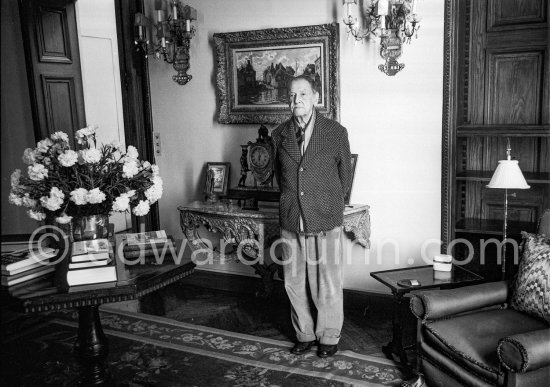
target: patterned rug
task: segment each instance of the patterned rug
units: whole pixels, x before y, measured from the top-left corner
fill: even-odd
[[[109,341],[109,371],[117,386],[365,386],[399,386],[403,378],[400,368],[388,360],[343,350],[330,359],[321,359],[316,356],[315,351],[299,356],[288,353],[292,343],[179,322],[161,317],[105,309],[101,313],[102,324]],[[2,377],[3,385],[19,386],[66,386],[73,385],[78,379],[78,367],[71,357],[72,346],[76,336],[76,313],[51,319],[3,341]]]

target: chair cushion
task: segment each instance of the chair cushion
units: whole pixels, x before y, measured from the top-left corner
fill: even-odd
[[[550,322],[550,238],[542,235],[522,232],[524,243],[524,250],[520,261],[517,275],[513,285],[511,303],[511,307],[519,311],[525,312],[532,316],[540,318]]]
[[[548,326],[545,322],[522,313],[511,309],[492,309],[461,315],[448,319],[426,322],[422,331],[425,341],[431,346],[446,354],[460,365],[485,379],[497,383],[502,379],[503,373],[499,368],[499,363],[497,355],[497,347],[500,339],[511,335],[544,328]]]

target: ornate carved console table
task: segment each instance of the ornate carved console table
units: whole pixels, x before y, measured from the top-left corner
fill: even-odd
[[[259,292],[259,296],[268,296],[271,292],[273,285],[273,277],[279,267],[266,252],[280,236],[278,203],[268,203],[260,206],[259,210],[245,210],[229,201],[214,203],[196,201],[184,206],[179,206],[181,227],[191,249],[195,253],[203,253],[218,262],[242,262],[243,258],[254,268],[257,274],[261,276],[263,283],[263,289]],[[353,241],[366,248],[370,247],[370,217],[368,205],[354,205],[345,207],[344,216],[344,232]],[[200,226],[204,226],[210,232],[214,233],[220,237],[207,239],[200,236]]]

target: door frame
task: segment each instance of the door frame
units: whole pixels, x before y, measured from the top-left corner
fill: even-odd
[[[153,123],[149,77],[148,60],[136,50],[134,40],[134,16],[136,12],[144,12],[144,0],[114,0],[115,10],[119,56],[119,65],[121,74],[125,137],[126,144],[133,144],[143,159],[155,164],[155,156],[153,146]],[[160,229],[159,208],[158,203],[152,204],[148,215],[138,218],[132,215],[132,231],[137,232],[151,230],[156,230]]]

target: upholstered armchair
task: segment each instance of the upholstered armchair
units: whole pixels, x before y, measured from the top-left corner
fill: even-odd
[[[544,235],[523,233],[525,245],[516,279],[510,282],[495,282],[453,289],[420,292],[411,298],[411,310],[418,319],[418,356],[420,371],[424,376],[429,387],[440,386],[448,387],[461,386],[524,386],[529,387],[550,386],[550,239]]]

